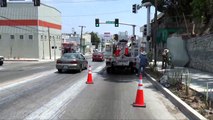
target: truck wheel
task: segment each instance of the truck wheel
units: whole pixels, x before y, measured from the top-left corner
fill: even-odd
[[[111,72],[111,68],[108,67],[106,70],[109,75]]]
[[[135,68],[133,67],[131,67],[130,70],[133,75],[135,71]]]

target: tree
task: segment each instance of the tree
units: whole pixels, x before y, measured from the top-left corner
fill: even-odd
[[[182,23],[183,23],[184,16],[188,16],[189,17],[185,19],[187,19],[190,21],[192,20],[196,22],[196,24],[200,24],[201,23],[207,26],[205,27],[209,27],[208,26],[212,29],[213,29],[213,22],[211,22],[213,19],[213,0],[157,0],[157,10],[160,12],[164,13],[165,18],[168,19],[172,20],[173,22]],[[142,0],[142,3],[149,2],[151,2],[154,7],[155,5],[155,0]]]
[[[191,8],[190,3],[193,1],[191,0],[157,0],[157,9],[160,13],[161,12],[168,14],[170,16],[182,15],[183,12],[186,15],[191,14]],[[155,0],[143,0],[142,3],[144,3],[150,1],[154,7],[155,5]]]
[[[92,32],[90,33],[91,35],[91,39],[92,45],[96,45],[96,48],[98,48],[98,44],[100,43],[100,39],[97,34],[97,33]]]
[[[201,0],[203,1],[199,0],[193,0],[191,3],[191,4],[193,11],[194,12],[192,12],[194,17],[198,20],[201,21],[202,17],[206,17],[205,14],[207,12],[207,8],[206,10],[207,6],[206,4],[207,0]]]

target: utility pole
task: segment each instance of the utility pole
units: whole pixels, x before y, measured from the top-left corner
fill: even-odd
[[[157,0],[155,0],[155,10],[154,23],[154,36],[153,40],[154,48],[154,66],[157,66],[157,57],[156,52],[157,54],[157,48],[156,43],[157,45],[157,25],[158,27],[157,22]]]
[[[55,37],[53,35],[54,45],[54,60],[56,60],[56,44]]]
[[[48,26],[48,37],[49,41],[48,39],[49,43],[49,54],[51,60],[51,49],[50,36],[50,31]]]
[[[132,25],[133,29],[133,35],[135,38],[135,29],[136,25]]]
[[[45,59],[45,55],[43,54],[45,54],[44,47],[44,38],[43,40],[44,35],[42,33],[42,41],[43,53],[42,59]]]
[[[78,26],[81,27],[81,31],[80,42],[80,52],[84,54],[85,54],[84,51],[85,53],[84,49],[83,44],[83,37],[82,39],[83,32],[83,28],[86,28],[86,26]]]

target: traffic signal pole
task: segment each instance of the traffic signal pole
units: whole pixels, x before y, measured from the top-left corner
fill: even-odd
[[[147,8],[147,36],[150,36],[150,27],[151,29],[150,24],[150,10],[151,4],[146,6]]]
[[[157,25],[158,27],[157,20],[157,7],[158,3],[157,5],[157,0],[155,0],[155,9],[154,22],[154,36],[153,40],[154,46],[154,65],[156,68],[157,64],[157,44],[156,46],[157,42]]]

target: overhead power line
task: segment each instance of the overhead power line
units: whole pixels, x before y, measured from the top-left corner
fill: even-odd
[[[59,4],[66,3],[89,3],[94,2],[92,3],[97,2],[115,2],[120,0],[91,0],[77,1],[70,1],[66,0],[68,1],[46,1],[42,3],[55,3]]]
[[[125,10],[123,11],[112,12],[104,13],[91,14],[83,15],[78,15],[64,16],[61,17],[82,17],[95,16],[100,15],[98,16],[107,15],[116,14],[121,13],[125,13],[129,12],[129,10]]]

